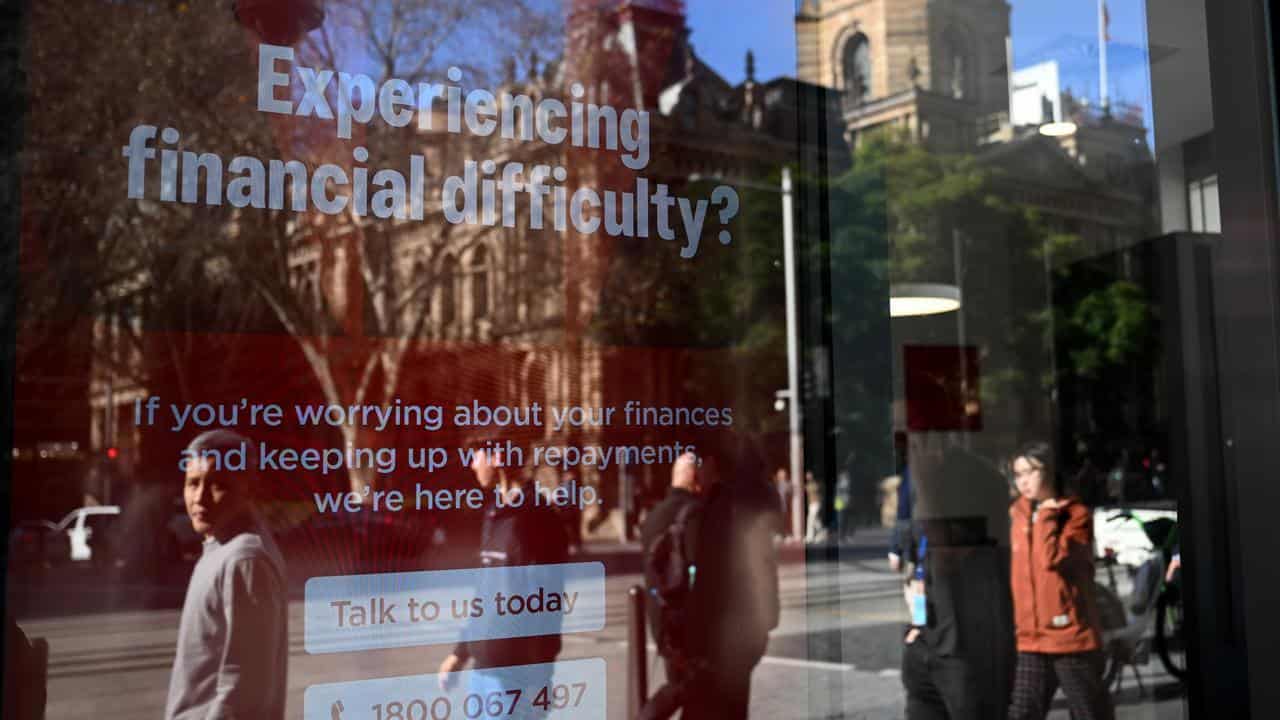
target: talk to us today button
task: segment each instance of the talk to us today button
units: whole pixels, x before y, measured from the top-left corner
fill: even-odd
[[[597,631],[605,626],[605,570],[600,561],[529,566],[319,577],[308,580],[305,591],[305,645],[308,653],[315,654],[450,643],[464,641]]]

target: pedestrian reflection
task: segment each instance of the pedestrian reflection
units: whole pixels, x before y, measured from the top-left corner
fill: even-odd
[[[1092,590],[1094,573],[1092,512],[1064,489],[1047,443],[1035,442],[1022,447],[1013,459],[1012,469],[1019,496],[1010,508],[1011,572],[1018,655],[1009,717],[1013,720],[1041,720],[1047,716],[1051,699],[1059,687],[1064,691],[1074,719],[1110,720],[1115,714],[1102,676],[1105,662],[1101,644],[1101,621]]]
[[[523,466],[524,452],[516,437],[493,434],[476,437],[467,444],[471,459],[470,468],[485,495],[481,537],[475,564],[485,567],[525,567],[534,565],[564,563],[568,560],[568,538],[561,519],[552,508],[538,500],[531,478]],[[546,676],[539,681],[545,686],[551,679],[551,664],[561,652],[562,643],[560,633],[536,636],[463,641],[456,644],[452,651],[440,664],[437,673],[441,688],[453,687],[454,674],[473,660],[475,671],[469,676],[477,691],[498,691],[504,682],[501,673],[489,671],[502,667],[545,663]],[[508,596],[522,591],[521,572],[486,575],[502,585],[481,588],[483,596],[494,597],[500,592]],[[473,618],[473,622],[484,623],[484,618]]]
[[[183,496],[193,529],[204,538],[203,550],[193,572],[182,611],[165,715],[168,720],[216,717],[284,718],[288,661],[288,625],[285,563],[254,505],[255,464],[247,457],[241,470],[230,470],[228,458],[232,453],[252,454],[251,444],[242,436],[227,430],[213,430],[196,437],[187,447]]]
[[[728,438],[709,451],[681,456],[673,466],[670,494],[646,519],[642,534],[646,555],[646,581],[653,609],[649,619],[667,670],[668,686],[654,696],[642,717],[666,717],[680,707],[684,718],[747,718],[752,673],[764,655],[770,632],[779,624],[778,573],[774,538],[783,528],[778,495],[757,448],[749,438]]]

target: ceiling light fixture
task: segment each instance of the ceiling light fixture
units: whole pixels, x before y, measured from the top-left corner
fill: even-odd
[[[1074,122],[1066,121],[1056,121],[1043,124],[1039,128],[1040,134],[1050,137],[1065,137],[1070,136],[1076,133],[1078,128]]]
[[[948,284],[928,283],[902,283],[890,285],[890,318],[924,316],[951,312],[959,309],[961,305],[961,292],[957,286]]]

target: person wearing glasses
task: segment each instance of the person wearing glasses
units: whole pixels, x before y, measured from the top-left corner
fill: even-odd
[[[1051,449],[1047,443],[1037,442],[1023,446],[1014,456],[1011,467],[1018,495],[1010,507],[1011,584],[1015,619],[1017,657],[1009,720],[1044,720],[1054,693],[1061,686],[1075,720],[1111,720],[1115,715],[1103,678],[1104,656],[1101,650],[1101,622],[1092,589],[1094,575],[1092,513],[1078,498],[1066,494],[1054,470]]]

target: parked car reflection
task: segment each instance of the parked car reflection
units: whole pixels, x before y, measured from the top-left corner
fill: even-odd
[[[36,566],[49,567],[69,562],[84,563],[104,563],[110,559],[111,529],[121,512],[120,506],[86,506],[71,511],[58,523],[42,520],[22,522],[10,533],[10,543],[15,564],[28,569]]]

